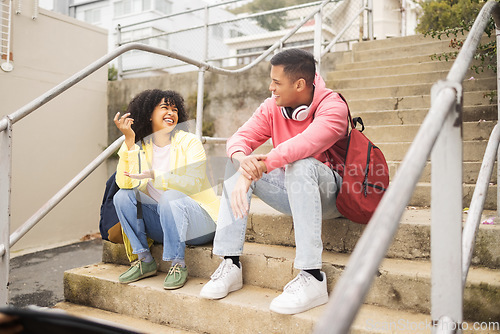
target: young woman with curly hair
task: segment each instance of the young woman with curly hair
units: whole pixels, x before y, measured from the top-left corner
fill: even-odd
[[[182,287],[187,279],[187,270],[184,259],[186,244],[197,245],[212,241],[215,233],[215,224],[218,215],[219,201],[206,176],[206,155],[201,142],[196,136],[186,131],[187,114],[182,97],[174,91],[146,90],[136,96],[130,103],[126,112],[122,117],[118,112],[114,118],[115,124],[125,137],[125,141],[119,151],[119,162],[117,167],[116,182],[121,189],[114,195],[114,202],[118,217],[122,226],[127,254],[132,261],[138,258],[127,271],[119,276],[120,283],[128,283],[157,274],[157,264],[150,252],[151,239],[163,244],[162,261],[171,261],[171,266],[164,282],[164,289],[174,289]]]

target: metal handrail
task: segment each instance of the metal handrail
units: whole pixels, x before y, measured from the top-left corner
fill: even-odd
[[[9,246],[10,248],[16,243],[44,217],[73,190],[91,174],[96,169],[104,162],[115,152],[119,149],[124,140],[124,135],[116,140],[109,146],[79,173],[61,189],[50,199],[21,226],[10,235]],[[0,257],[4,255],[5,251],[5,245],[1,244],[0,247]]]
[[[500,12],[500,4],[491,0],[484,5],[475,22],[464,44],[445,81],[439,82],[433,86],[432,94],[431,107],[392,182],[351,255],[345,271],[336,285],[326,310],[315,328],[315,333],[347,333],[370,288],[372,282],[399,226],[400,219],[411,197],[425,165],[444,126],[454,112],[461,112],[461,102],[462,98],[461,85],[490,17],[493,16],[497,27],[497,45],[499,40]],[[449,319],[434,319],[439,322],[450,323]],[[462,182],[461,178],[455,182],[461,187]],[[456,113],[458,117],[461,126],[461,114]],[[463,319],[452,319],[455,323]],[[439,222],[433,220],[432,226]],[[436,209],[431,205],[432,211]],[[495,132],[494,137],[498,136]]]
[[[472,197],[463,231],[462,246],[463,250],[462,267],[462,278],[463,286],[465,287],[467,277],[472,258],[476,234],[476,232],[479,227],[481,216],[486,198],[487,192],[499,146],[500,140],[500,126],[498,123],[492,131],[487,145],[478,177],[476,182],[476,186]]]

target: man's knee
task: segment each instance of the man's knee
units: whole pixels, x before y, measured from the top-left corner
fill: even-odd
[[[304,159],[298,160],[292,163],[288,164],[286,169],[285,176],[304,176],[309,175],[314,172],[315,166],[320,162],[316,159],[312,157],[309,157]]]

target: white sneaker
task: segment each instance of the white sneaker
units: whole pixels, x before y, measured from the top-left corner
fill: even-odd
[[[212,276],[210,281],[204,285],[200,293],[201,297],[209,299],[219,299],[225,297],[229,293],[241,289],[243,285],[242,280],[242,276],[241,261],[240,264],[240,268],[234,264],[231,259],[224,259]]]
[[[328,302],[328,298],[326,276],[324,272],[320,272],[323,278],[321,282],[305,271],[301,271],[296,277],[285,286],[282,294],[275,298],[273,300],[270,305],[270,310],[282,314],[293,314],[303,312],[310,309]]]

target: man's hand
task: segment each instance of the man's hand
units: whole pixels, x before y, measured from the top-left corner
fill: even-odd
[[[247,194],[251,184],[252,180],[249,179],[242,175],[240,175],[236,183],[236,185],[231,195],[231,206],[233,214],[236,219],[242,218],[248,214],[249,208],[249,202],[247,198]]]
[[[267,167],[263,161],[268,157],[265,155],[251,155],[247,156],[242,152],[237,152],[232,155],[232,159],[234,159],[238,161],[240,165],[238,171],[249,180],[256,181],[262,177],[263,173],[267,172]]]
[[[154,177],[154,171],[152,170],[148,170],[138,174],[132,174],[128,172],[124,171],[125,176],[129,177],[133,179],[139,179],[139,180],[148,178],[153,179]]]

